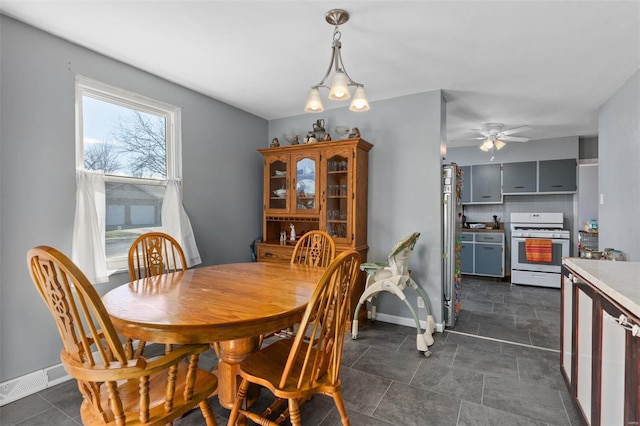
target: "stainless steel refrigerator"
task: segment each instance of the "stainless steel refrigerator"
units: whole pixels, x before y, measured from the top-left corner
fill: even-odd
[[[451,328],[455,326],[461,307],[461,295],[460,291],[461,275],[461,261],[460,257],[461,239],[462,207],[461,199],[463,180],[463,171],[454,163],[443,165],[442,176],[443,209],[442,232],[443,237],[442,246],[443,253],[442,268],[443,314],[445,326]]]

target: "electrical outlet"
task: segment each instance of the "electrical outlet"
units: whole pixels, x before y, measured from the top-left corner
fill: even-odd
[[[425,304],[423,298],[419,296],[417,298],[417,304],[418,308],[425,308]]]

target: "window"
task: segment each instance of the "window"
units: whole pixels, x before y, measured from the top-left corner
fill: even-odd
[[[103,170],[105,175],[105,249],[108,268],[113,269],[126,268],[128,251],[134,239],[141,233],[161,229],[160,215],[164,193],[168,179],[179,179],[181,169],[179,153],[180,108],[78,76],[76,83],[76,117],[77,122],[76,151],[76,167],[88,170]]]

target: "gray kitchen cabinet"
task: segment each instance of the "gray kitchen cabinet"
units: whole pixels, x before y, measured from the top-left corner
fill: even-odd
[[[460,254],[461,268],[461,272],[467,274],[472,274],[474,262],[473,255],[474,246],[473,242],[474,238],[472,233],[461,233],[461,250]]]
[[[462,233],[461,254],[461,272],[470,275],[476,275],[500,277],[504,277],[504,234],[496,232],[484,232],[480,233]]]
[[[577,162],[575,159],[563,159],[561,160],[551,160],[539,161],[539,192],[576,192]]]
[[[502,203],[502,179],[501,164],[487,164],[483,165],[473,165],[471,168],[471,203]]]
[[[474,247],[474,273],[478,275],[503,276],[503,251],[502,244],[494,244],[476,243]]]
[[[471,166],[462,166],[461,169],[463,173],[463,182],[461,198],[461,203],[469,203],[471,200]]]
[[[513,194],[537,192],[537,172],[538,166],[537,161],[529,161],[525,162],[503,163],[503,194]]]

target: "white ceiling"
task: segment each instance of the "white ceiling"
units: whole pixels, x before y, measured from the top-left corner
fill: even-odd
[[[267,119],[301,115],[310,85],[317,84],[328,66],[333,27],[325,22],[324,15],[330,8],[345,8],[351,15],[350,21],[341,27],[344,65],[353,79],[365,85],[370,102],[414,93],[443,89],[447,103],[447,138],[451,147],[478,143],[468,139],[479,135],[469,130],[488,122],[502,122],[507,129],[527,125],[533,129],[516,135],[539,139],[567,136],[596,136],[598,108],[640,67],[640,1],[482,1],[222,1],[123,0],[119,1],[1,0],[0,12],[73,42]],[[322,92],[325,109],[347,105],[343,102],[329,101]]]

